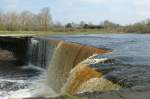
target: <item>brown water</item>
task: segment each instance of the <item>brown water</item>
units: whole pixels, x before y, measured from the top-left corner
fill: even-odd
[[[73,68],[74,67],[79,63],[85,59],[96,53],[97,54],[101,54],[109,52],[110,51],[101,50],[103,49],[98,49],[94,47],[90,47],[86,46],[73,43],[60,42],[56,48],[53,55],[51,62],[49,65],[48,70],[48,82],[51,87],[58,93],[60,93],[60,90],[66,82],[68,77],[69,77],[69,73]]]
[[[26,68],[19,68],[1,67],[0,73],[1,81],[1,85],[7,85],[1,89],[0,97],[4,97],[12,93],[11,92],[19,91],[24,97],[29,96],[53,96],[57,95],[62,92],[63,93],[68,92],[72,94],[83,93],[80,95],[85,95],[83,92],[94,92],[92,93],[88,93],[89,97],[92,99],[93,95],[108,97],[120,97],[120,93],[128,97],[127,95],[131,96],[135,94],[137,96],[141,95],[145,98],[147,97],[147,93],[150,92],[150,60],[150,39],[149,41],[150,35],[146,34],[145,35],[133,34],[106,34],[108,35],[103,34],[99,35],[65,36],[41,37],[35,37],[31,43],[30,56],[31,60],[29,65],[36,65],[34,66],[23,66]],[[103,48],[107,50],[111,50],[113,52],[108,54],[101,54],[108,51],[101,50],[96,48]],[[54,41],[52,40],[64,40],[68,42],[75,42],[73,43],[69,43]],[[92,58],[86,59],[96,53],[99,54]],[[39,76],[42,72],[43,76]],[[99,92],[95,94],[94,91]],[[86,47],[89,46],[95,46],[93,47]],[[16,90],[12,89],[15,88]],[[111,91],[116,90],[118,91]]]

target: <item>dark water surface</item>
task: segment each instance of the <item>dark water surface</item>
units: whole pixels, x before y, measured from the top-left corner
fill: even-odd
[[[30,90],[29,87],[37,78],[40,73],[40,71],[27,66],[19,66],[21,67],[17,66],[16,68],[13,63],[9,63],[9,65],[5,64],[2,65],[1,63],[0,68],[0,99],[8,99],[9,97],[14,98],[18,98],[18,99],[24,96],[30,96],[29,91]]]
[[[113,53],[108,57],[118,57],[125,63],[127,63],[135,65],[150,65],[150,35],[148,34],[101,34],[99,35],[91,35],[73,36],[62,36],[44,37],[45,38],[49,39],[47,38],[62,40],[79,43],[87,45],[95,46],[99,48],[103,48],[112,50]]]
[[[96,66],[92,66],[98,69],[96,70],[103,70],[107,79],[111,80],[116,83],[118,83],[124,87],[125,88],[131,88],[136,89],[140,88],[142,90],[150,90],[150,35],[148,34],[100,34],[98,35],[93,35],[65,36],[61,36],[45,37],[43,38],[49,39],[53,39],[62,40],[79,43],[83,44],[88,45],[94,46],[100,48],[108,49],[112,51],[112,54],[102,55],[98,55],[97,58],[106,58],[114,60],[113,62],[104,64],[99,64]]]
[[[105,77],[110,80],[123,86],[123,88],[129,88],[133,90],[137,90],[150,92],[150,35],[148,34],[98,34],[95,35],[87,35],[67,36],[47,36],[37,37],[35,38],[47,39],[64,40],[66,41],[79,43],[87,45],[94,46],[100,48],[108,49],[112,51],[112,54],[102,55],[98,55],[97,58],[105,58],[112,59],[113,61],[109,63],[105,63],[92,66],[98,70],[103,70],[105,74]],[[37,79],[37,78],[41,72],[37,69],[33,68],[28,68],[27,66],[21,67],[6,66],[2,65],[4,66],[0,66],[0,98],[4,99],[7,95],[11,95],[15,91],[20,91],[23,95],[24,96],[29,96],[30,91],[28,87],[28,86],[32,84],[33,81]],[[22,89],[24,90],[22,93]]]

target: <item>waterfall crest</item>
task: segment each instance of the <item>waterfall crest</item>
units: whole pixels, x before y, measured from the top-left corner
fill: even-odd
[[[31,64],[42,68],[46,68],[48,66],[49,62],[49,59],[50,61],[54,50],[54,49],[57,45],[59,41],[53,40],[49,40],[37,38],[31,38],[31,41],[29,47],[29,64]]]
[[[62,93],[66,93],[66,92],[70,94],[73,94],[85,92],[102,91],[117,90],[121,87],[117,84],[114,84],[114,83],[108,80],[103,77],[105,75],[102,72],[98,71],[96,71],[96,69],[91,67],[91,64],[99,64],[104,62],[108,60],[106,59],[95,59],[95,56],[97,55],[94,55],[90,57],[80,63],[72,69],[70,73],[67,81],[63,87],[62,89]]]
[[[48,81],[49,85],[53,88],[52,89],[58,93],[60,93],[60,90],[66,82],[68,77],[69,77],[69,73],[73,68],[74,67],[79,63],[89,57],[95,53],[97,54],[101,54],[110,52],[111,51],[107,51],[93,47],[91,47],[83,45],[72,43],[65,42],[61,41],[56,48],[54,52],[52,57],[51,62],[49,65],[48,70]],[[96,75],[100,75],[94,71],[93,73],[98,74]],[[88,68],[87,69],[88,71]]]
[[[30,47],[31,53],[30,52],[31,57],[30,62],[33,64],[42,68],[46,68],[47,70],[45,77],[44,83],[46,87],[52,89],[53,93],[58,94],[68,93],[71,94],[76,94],[82,92],[103,91],[112,90],[116,90],[120,88],[120,86],[102,77],[104,76],[103,72],[99,71],[98,71],[94,68],[91,67],[91,64],[101,63],[102,62],[107,61],[107,59],[93,59],[99,54],[111,53],[111,51],[101,49],[90,46],[83,45],[75,43],[62,41],[48,40],[34,38],[31,40],[31,44],[32,43]],[[47,94],[50,92],[44,92]],[[42,97],[45,93],[41,93],[43,94]]]

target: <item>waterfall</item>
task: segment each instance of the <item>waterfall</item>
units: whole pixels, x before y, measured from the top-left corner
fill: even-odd
[[[93,47],[70,42],[59,41],[42,39],[43,38],[32,38],[31,40],[29,52],[30,52],[30,64],[32,64],[39,67],[48,69],[44,76],[44,81],[42,77],[42,81],[40,81],[44,84],[46,84],[42,87],[47,89],[39,89],[41,90],[45,90],[45,92],[40,92],[41,96],[50,93],[46,91],[46,90],[50,89],[52,93],[58,94],[58,95],[62,93],[62,94],[66,92],[71,94],[75,94],[79,92],[94,91],[95,87],[99,87],[98,88],[96,91],[104,89],[105,90],[113,90],[118,89],[121,87],[119,85],[115,84],[110,81],[106,79],[102,79],[103,75],[103,73],[99,71],[97,71],[93,68],[90,67],[90,63],[89,62],[93,63],[92,55],[95,54],[103,54],[112,52],[110,51],[109,51]],[[96,59],[98,60],[94,60],[94,62],[100,62],[108,59]],[[100,87],[99,88],[101,82],[103,86]],[[98,83],[92,83],[96,81]],[[84,87],[87,86],[89,87]]]
[[[70,73],[66,83],[65,84],[62,89],[62,93],[66,93],[66,92],[70,94],[73,94],[86,92],[103,91],[116,90],[120,89],[120,86],[118,84],[114,84],[114,83],[108,80],[103,77],[105,75],[102,71],[98,71],[94,68],[90,67],[95,64],[100,64],[108,61],[108,59],[106,58],[100,59],[94,58],[98,55],[94,55],[92,56],[91,56],[80,63],[73,68]]]
[[[101,42],[113,49],[113,54],[108,54],[112,52],[94,47],[101,44],[93,44],[94,41],[89,42],[84,46],[81,39],[81,44],[77,43],[54,40],[53,39],[60,39],[56,37],[52,39],[40,36],[40,37],[18,37],[12,38],[14,37],[1,38],[0,43],[1,48],[0,52],[1,58],[1,80],[1,90],[0,97],[3,96],[8,95],[15,98],[18,94],[18,97],[27,97],[22,93],[26,93],[29,97],[33,96],[38,97],[55,97],[61,95],[66,95],[85,96],[89,95],[93,98],[101,96],[103,97],[102,92],[107,96],[110,92],[110,97],[114,97],[114,92],[116,96],[120,98],[121,94],[124,90],[127,90],[127,93],[123,94],[123,96],[132,93],[133,90],[140,93],[145,92],[149,93],[150,85],[149,87],[150,79],[150,67],[148,63],[149,57],[149,53],[144,54],[145,50],[140,50],[142,43],[139,44],[134,42],[127,42],[128,44],[124,46],[125,39],[121,45],[121,49],[119,43],[113,42],[108,39],[108,44],[104,43],[107,41]],[[98,43],[101,38],[99,38],[95,43]],[[89,46],[87,45],[92,43],[93,46]],[[117,43],[117,49],[112,47],[116,46]],[[141,96],[145,96],[146,95],[138,94]],[[69,41],[66,37],[65,41]],[[70,41],[74,41],[72,37]],[[88,41],[86,36],[86,40],[84,42]],[[138,50],[133,49],[134,47]],[[125,47],[124,50],[122,47]],[[139,54],[139,52],[143,52]]]
[[[29,46],[29,64],[31,64],[35,66],[41,67],[42,68],[46,68],[48,65],[51,59],[51,57],[53,53],[54,48],[57,46],[58,41],[53,40],[49,40],[38,38],[31,38]]]
[[[61,90],[60,90],[66,82],[68,77],[69,77],[69,72],[79,63],[85,59],[96,53],[97,54],[101,54],[111,52],[109,51],[108,51],[100,49],[93,47],[82,45],[73,43],[63,42],[63,41],[59,43],[54,52],[52,57],[51,62],[49,65],[48,69],[47,80],[48,84],[52,87],[52,89],[58,93],[60,93]]]

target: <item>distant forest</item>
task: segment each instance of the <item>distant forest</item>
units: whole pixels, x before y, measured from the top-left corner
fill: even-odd
[[[23,11],[19,13],[15,12],[16,11],[6,12],[4,14],[4,12],[0,10],[0,31],[41,31],[66,32],[78,31],[82,32],[91,31],[96,31],[113,32],[117,32],[134,33],[150,33],[150,20],[148,19],[144,21],[142,21],[137,23],[124,26],[115,23],[110,21],[106,20],[102,22],[98,25],[90,23],[85,23],[87,22],[82,21],[79,23],[78,24],[73,22],[68,23],[64,25],[63,25],[59,22],[55,23],[52,21],[52,17],[50,13],[50,9],[48,7],[44,7],[46,8],[41,9],[38,14],[35,14],[29,11]]]

